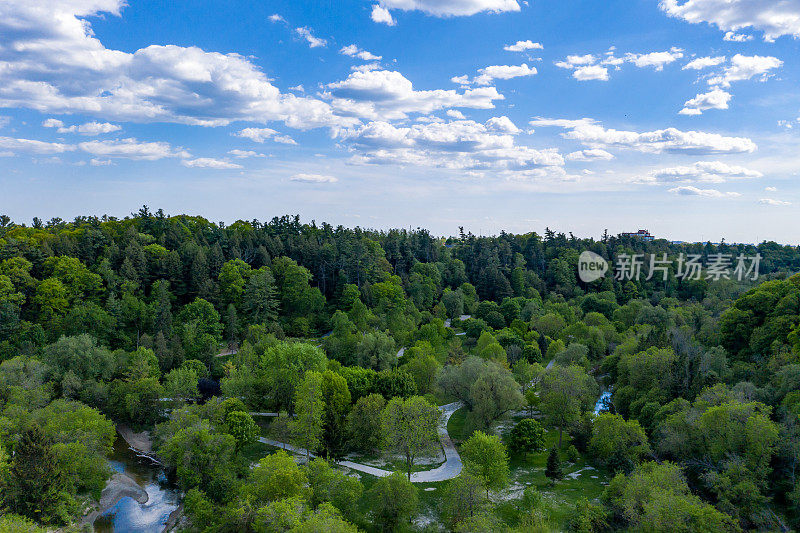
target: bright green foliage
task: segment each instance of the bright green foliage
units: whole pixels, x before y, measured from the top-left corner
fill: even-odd
[[[345,379],[340,375],[327,369],[322,375],[322,393],[324,405],[323,426],[322,443],[328,457],[337,459],[343,455],[347,438],[346,417],[351,405],[351,396]]]
[[[381,478],[374,484],[368,496],[375,519],[374,522],[380,531],[385,532],[397,531],[402,525],[408,522],[418,509],[419,503],[418,490],[403,474],[396,472],[389,476]]]
[[[462,445],[461,452],[465,467],[468,472],[482,480],[483,484],[487,491],[492,490],[499,490],[507,485],[509,472],[507,449],[496,435],[490,435],[477,431]]]
[[[548,422],[559,429],[559,449],[561,445],[563,432],[565,427],[579,419],[582,413],[591,407],[596,397],[598,388],[595,381],[583,368],[576,366],[563,367],[559,365],[555,365],[545,372],[541,385],[540,398],[540,407]]]
[[[382,433],[382,415],[386,402],[380,394],[371,394],[358,399],[348,416],[347,422],[350,444],[354,448],[363,452],[370,452],[379,448],[383,442]]]
[[[241,411],[230,411],[225,417],[226,432],[233,436],[236,441],[236,447],[237,451],[243,447],[256,441],[261,431],[249,413]]]
[[[452,529],[456,529],[459,525],[473,517],[485,512],[489,504],[483,480],[467,472],[462,472],[459,476],[448,482],[443,501],[442,514],[448,526]]]
[[[619,415],[603,413],[595,417],[589,450],[593,457],[601,463],[609,466],[614,470],[631,471],[640,460],[651,453],[647,437],[644,430],[637,421],[626,421]]]
[[[641,464],[629,477],[619,473],[612,481],[603,495],[603,500],[616,518],[634,530],[656,533],[679,532],[715,532],[738,531],[739,527],[731,517],[720,512],[710,505],[703,502],[691,492],[681,471],[677,465],[667,462],[660,465],[653,462]]]
[[[304,379],[295,392],[295,418],[291,423],[291,430],[298,442],[305,448],[307,456],[321,444],[324,428],[323,424],[325,411],[323,380],[322,374],[312,371],[307,371]]]
[[[420,396],[414,396],[406,400],[399,398],[393,398],[387,405],[382,415],[382,427],[385,449],[401,454],[405,460],[409,480],[415,460],[422,456],[428,456],[437,450],[438,444],[437,426],[440,415],[439,409]]]
[[[523,454],[535,452],[539,452],[544,449],[544,430],[539,422],[533,419],[523,419],[516,424],[509,435],[509,448],[515,453],[519,453]]]
[[[306,498],[308,491],[308,478],[305,472],[298,466],[293,457],[282,450],[276,452],[261,459],[251,473],[246,488],[249,494],[261,505],[274,501],[298,496]]]
[[[350,520],[356,520],[358,511],[357,506],[363,492],[363,486],[360,479],[346,475],[339,470],[331,467],[325,460],[319,458],[310,462],[305,469],[311,490],[310,503],[315,508],[324,503],[329,503]]]

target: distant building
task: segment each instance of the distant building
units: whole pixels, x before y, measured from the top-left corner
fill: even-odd
[[[645,229],[641,229],[634,233],[622,233],[621,236],[626,237],[638,238],[647,241],[652,241],[656,238],[647,230]]]

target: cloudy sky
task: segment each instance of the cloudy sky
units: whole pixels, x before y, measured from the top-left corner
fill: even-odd
[[[800,0],[238,0],[187,2],[97,0],[0,0],[0,210],[19,222],[87,214],[123,216],[144,204],[224,222],[299,213],[304,219],[381,228],[423,226],[439,234],[456,234],[460,225],[476,233],[542,231],[546,226],[585,237],[644,228],[672,240],[707,240],[800,242]]]

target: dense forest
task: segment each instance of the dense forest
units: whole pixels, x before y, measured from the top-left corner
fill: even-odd
[[[681,244],[605,234],[599,241],[561,233],[435,236],[423,229],[382,231],[302,222],[295,216],[222,224],[194,216],[170,216],[144,208],[127,218],[90,217],[23,224],[0,218],[0,531],[92,530],[85,517],[99,508],[114,473],[108,462],[122,430],[149,435],[155,460],[183,497],[172,527],[182,531],[226,532],[331,531],[789,531],[800,526],[800,279],[800,248],[775,244]],[[758,279],[700,275],[695,279],[680,278],[673,263],[667,275],[626,279],[608,275],[587,285],[577,275],[578,256],[587,249],[615,264],[624,255],[761,256]],[[447,461],[440,442],[441,406],[454,405],[445,426],[463,464],[456,477],[426,482],[424,472]],[[348,464],[382,468],[392,475],[371,475]]]

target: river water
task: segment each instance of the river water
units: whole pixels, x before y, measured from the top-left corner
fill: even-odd
[[[140,504],[128,496],[123,498],[113,507],[95,520],[94,533],[161,533],[171,512],[178,507],[180,495],[178,489],[168,483],[162,468],[147,459],[137,457],[122,438],[117,437],[113,452],[109,459],[111,468],[116,472],[124,473],[131,477],[148,493],[149,499],[145,504]]]

